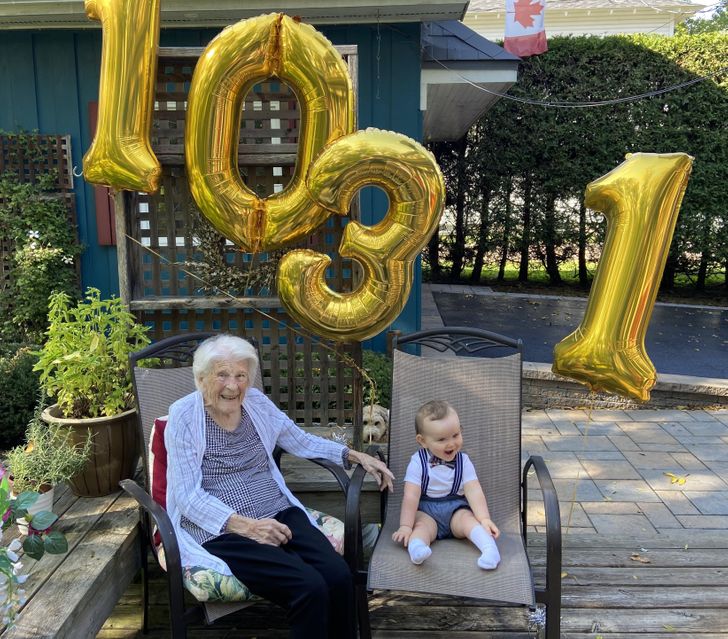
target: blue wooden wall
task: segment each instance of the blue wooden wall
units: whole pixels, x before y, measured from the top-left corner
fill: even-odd
[[[0,31],[0,130],[11,131],[19,129],[51,134],[71,134],[73,163],[80,169],[83,154],[91,144],[87,105],[98,98],[101,39],[101,30]],[[359,52],[358,128],[374,127],[397,131],[419,140],[423,131],[419,108],[420,76],[420,24],[393,25],[362,25],[325,27],[321,30],[335,44],[356,44]],[[105,296],[118,291],[115,247],[97,246],[93,188],[77,177],[75,185],[80,240],[85,247],[81,269],[83,286],[96,286]],[[174,29],[161,32],[161,46],[204,46],[216,34],[217,30],[194,30]],[[419,328],[420,290],[420,262],[408,304],[393,327],[407,332]],[[386,198],[377,189],[367,189],[362,196],[362,220],[366,225],[378,221],[386,208]],[[365,347],[383,350],[385,343],[384,335],[365,343]]]

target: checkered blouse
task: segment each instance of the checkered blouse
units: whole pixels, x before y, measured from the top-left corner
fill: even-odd
[[[275,481],[270,471],[267,454],[260,438],[247,412],[243,409],[240,425],[233,431],[228,431],[219,426],[205,410],[205,432],[206,446],[201,465],[202,475],[202,489],[219,499],[240,515],[255,519],[261,519],[273,516],[291,505]],[[216,537],[182,515],[181,525],[200,545]]]

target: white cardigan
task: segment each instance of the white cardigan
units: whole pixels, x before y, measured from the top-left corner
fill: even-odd
[[[180,526],[182,514],[202,528],[216,535],[222,534],[227,522],[234,510],[202,489],[201,463],[205,449],[205,420],[203,398],[198,390],[172,403],[164,436],[168,456],[167,465],[167,510],[176,534],[183,567],[202,566],[226,575],[233,574],[226,563],[209,553]],[[309,434],[297,426],[259,390],[252,388],[247,390],[243,404],[267,452],[272,476],[292,505],[304,508],[287,487],[272,455],[276,444],[289,453],[305,458],[321,457],[341,465],[344,445]]]

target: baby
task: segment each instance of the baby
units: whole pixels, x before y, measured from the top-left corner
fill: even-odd
[[[407,547],[412,562],[419,565],[431,555],[430,545],[434,540],[452,537],[470,539],[482,553],[476,564],[483,569],[494,569],[500,561],[500,555],[494,539],[501,533],[490,517],[485,496],[477,477],[474,467],[467,454],[461,452],[463,441],[458,414],[448,402],[436,400],[425,403],[418,411],[415,420],[417,442],[423,447],[412,456],[405,477],[404,493],[400,516],[400,527],[392,536],[393,540]]]

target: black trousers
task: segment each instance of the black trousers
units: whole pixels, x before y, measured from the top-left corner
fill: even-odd
[[[236,534],[228,533],[202,544],[206,550],[226,562],[235,576],[249,588],[251,592],[284,607],[288,613],[291,639],[346,639],[355,637],[355,613],[353,580],[348,566],[341,556],[337,554],[325,536],[311,524],[305,512],[295,506],[279,512],[274,518],[290,527],[293,539],[281,546],[266,545]]]

